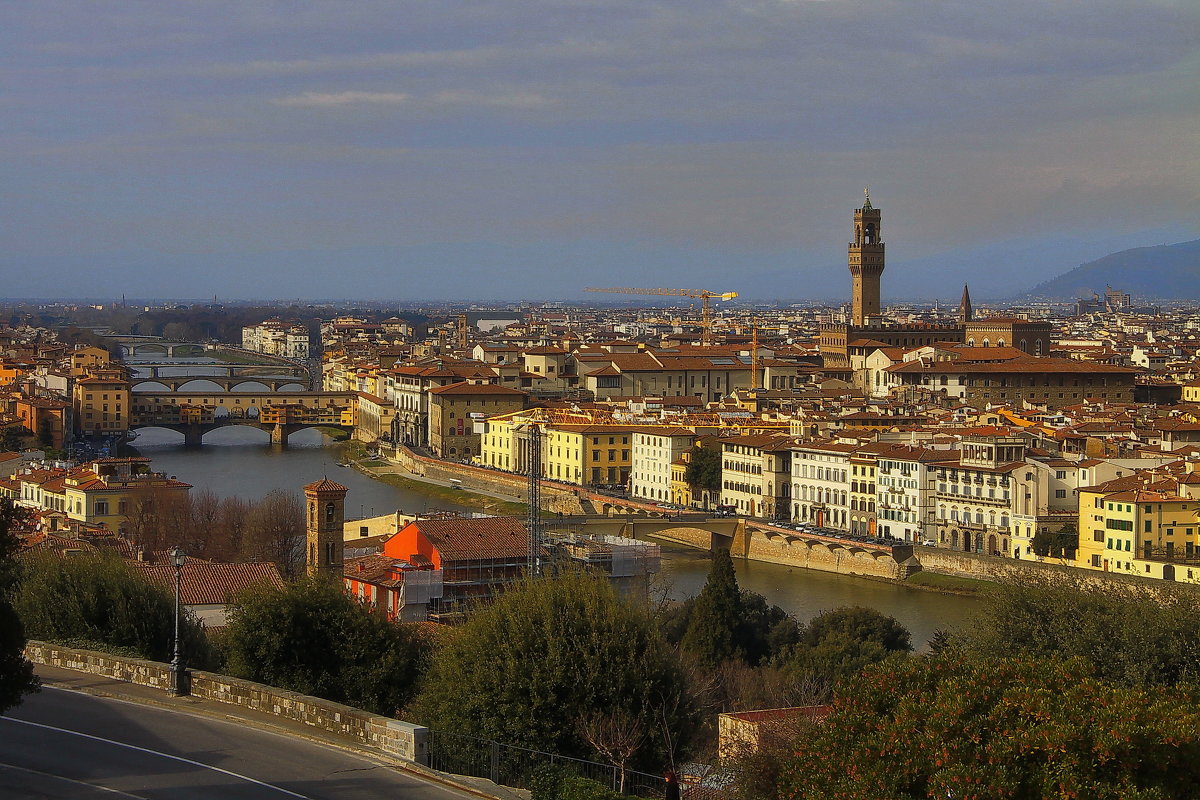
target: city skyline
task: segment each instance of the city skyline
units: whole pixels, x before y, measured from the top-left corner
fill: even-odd
[[[910,6],[845,2],[724,3],[707,5],[609,3],[482,4],[445,10],[370,4],[311,4],[285,17],[271,4],[247,3],[219,16],[207,9],[116,3],[96,18],[53,3],[10,9],[1,68],[7,76],[3,255],[0,268],[13,296],[377,297],[497,300],[575,298],[589,285],[675,285],[741,291],[744,297],[845,298],[846,217],[867,183],[888,217],[889,270],[882,287],[885,301],[929,294],[955,299],[966,281],[977,298],[999,297],[1116,250],[1197,238],[1196,78],[1200,15],[1188,3],[1096,4],[1084,15],[1065,2],[1006,3],[1001,14],[973,4]]]

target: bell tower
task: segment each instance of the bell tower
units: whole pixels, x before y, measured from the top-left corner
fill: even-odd
[[[340,580],[343,573],[344,529],[344,503],[348,488],[326,478],[303,487],[306,504],[306,570],[309,576],[324,575]]]
[[[884,269],[884,244],[881,238],[881,211],[872,206],[869,196],[869,190],[864,189],[865,201],[863,207],[856,209],[854,217],[854,240],[849,244],[848,267],[852,277],[852,324],[856,326],[865,325],[870,317],[880,315],[880,277]]]

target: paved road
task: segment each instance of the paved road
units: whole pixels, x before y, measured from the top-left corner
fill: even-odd
[[[47,687],[0,719],[0,798],[84,800],[213,800],[220,798],[251,800],[394,798],[401,800],[452,800],[474,797],[341,750],[217,719]]]

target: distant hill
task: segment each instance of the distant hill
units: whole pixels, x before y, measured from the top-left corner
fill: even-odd
[[[1090,297],[1092,292],[1103,293],[1107,284],[1138,297],[1157,299],[1200,299],[1200,239],[1177,244],[1135,248],[1114,253],[1081,265],[1022,294],[1021,298],[1041,298],[1067,300],[1082,297]]]

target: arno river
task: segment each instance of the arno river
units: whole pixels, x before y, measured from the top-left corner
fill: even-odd
[[[346,516],[367,516],[399,510],[412,513],[448,507],[419,493],[388,486],[350,468],[338,467],[341,448],[314,430],[302,431],[292,436],[287,450],[269,447],[265,433],[254,429],[234,427],[209,432],[201,449],[183,449],[180,435],[160,429],[145,429],[134,443],[142,454],[152,458],[154,469],[173,475],[199,489],[209,489],[220,496],[235,495],[254,500],[277,488],[298,493],[303,485],[326,475],[349,487]],[[951,596],[879,581],[735,559],[740,585],[761,594],[804,621],[825,609],[846,605],[867,605],[895,617],[912,631],[914,644],[920,648],[936,628],[960,629],[966,626],[982,601],[969,597]],[[710,562],[706,553],[664,543],[662,580],[676,598],[695,594],[703,585]]]

